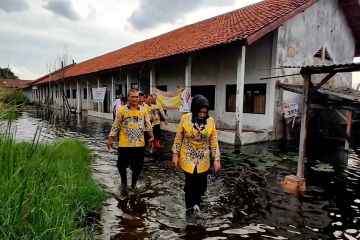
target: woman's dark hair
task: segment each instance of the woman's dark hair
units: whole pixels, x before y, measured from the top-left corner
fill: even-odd
[[[201,108],[207,108],[205,109],[209,110],[209,103],[207,99],[204,96],[200,95],[195,95],[192,100],[191,105],[191,109],[190,109],[192,113],[192,122],[194,123],[199,121],[197,118]],[[206,116],[202,121],[202,122],[206,122],[207,118],[209,117],[208,112]]]

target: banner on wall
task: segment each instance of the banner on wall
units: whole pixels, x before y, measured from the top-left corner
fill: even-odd
[[[171,91],[167,92],[154,88],[153,91],[157,96],[157,102],[162,105],[162,107],[166,110],[170,110],[170,109],[179,111],[186,112],[190,111],[190,104],[188,104],[190,101],[188,94],[189,94],[189,91],[184,91],[187,89],[181,88],[180,88],[175,91]],[[185,110],[188,109],[188,111]]]
[[[102,103],[104,100],[106,92],[106,87],[102,87],[104,88],[92,88],[93,102],[98,102]]]

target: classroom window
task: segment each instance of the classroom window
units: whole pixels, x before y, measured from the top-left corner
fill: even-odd
[[[244,87],[244,103],[243,105],[244,111],[242,112],[246,113],[261,114],[265,114],[266,100],[266,84],[245,84]]]
[[[67,89],[66,92],[66,96],[69,100],[70,96],[70,89]]]
[[[156,86],[156,88],[162,91],[166,92],[167,90],[167,85],[159,85],[161,86]]]
[[[230,85],[226,85],[226,112],[235,112],[236,110],[236,84],[232,84]]]
[[[76,91],[77,93],[76,89],[72,89],[72,95],[73,99],[76,99]]]
[[[85,88],[84,87],[83,92],[84,99],[87,99],[87,88]]]
[[[118,96],[119,94],[119,97],[122,93],[123,95],[122,90],[122,84],[118,85],[115,85],[115,95]]]
[[[214,110],[215,102],[215,85],[203,85],[201,86],[191,86],[191,95],[194,96],[198,94],[202,95],[207,98],[207,99],[209,102],[209,110]]]

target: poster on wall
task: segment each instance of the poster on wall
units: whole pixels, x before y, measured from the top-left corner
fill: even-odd
[[[104,100],[105,95],[106,91],[106,87],[102,87],[104,88],[92,88],[93,100],[93,102],[98,102],[102,103]]]
[[[181,93],[180,97],[181,103],[181,105],[179,109],[180,112],[190,112],[191,102],[191,89],[190,87],[186,87]]]

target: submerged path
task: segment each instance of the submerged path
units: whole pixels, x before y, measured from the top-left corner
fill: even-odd
[[[101,228],[94,238],[99,239],[237,239],[241,238],[258,239],[360,239],[360,163],[359,156],[352,152],[347,156],[340,148],[333,148],[314,154],[318,158],[309,160],[306,167],[307,191],[304,196],[294,196],[283,192],[279,184],[284,176],[296,172],[297,150],[289,151],[273,143],[245,146],[241,148],[241,154],[233,154],[233,146],[221,145],[223,168],[216,176],[211,170],[208,181],[208,191],[204,200],[201,223],[197,226],[186,226],[184,219],[184,195],[183,191],[184,175],[172,166],[170,149],[174,134],[164,133],[164,153],[162,158],[157,160],[146,158],[144,168],[139,181],[139,192],[124,198],[117,198],[117,187],[120,180],[115,164],[117,158],[116,151],[107,151],[106,146],[106,139],[111,126],[109,121],[87,116],[63,116],[40,111],[30,110],[21,114],[14,123],[17,129],[17,139],[31,139],[38,123],[43,124],[43,141],[52,141],[54,134],[66,137],[75,137],[85,142],[93,153],[93,171],[94,177],[108,194],[108,198],[101,212]]]

